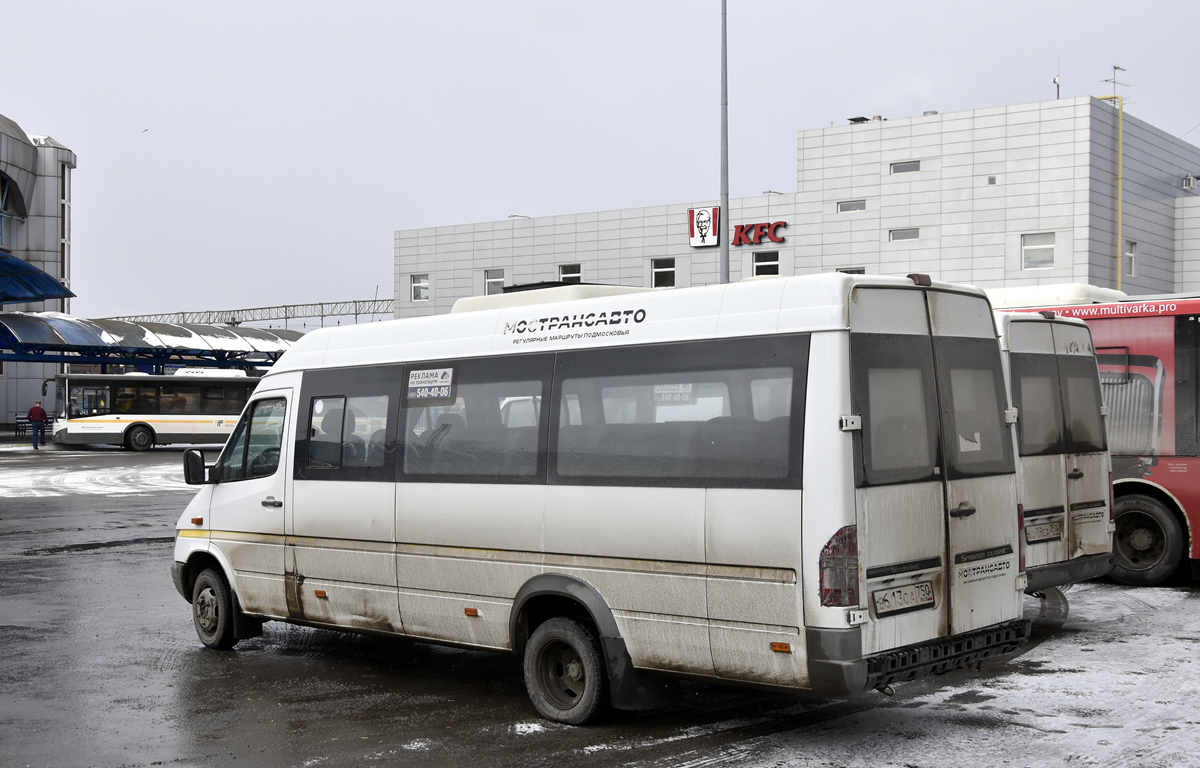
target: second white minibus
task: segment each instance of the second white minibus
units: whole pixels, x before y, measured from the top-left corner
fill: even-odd
[[[1088,327],[1083,321],[1037,313],[995,312],[1016,418],[1019,499],[1023,516],[1021,550],[1030,593],[1106,575],[1113,567],[1112,477],[1096,353]]]
[[[1026,641],[1014,461],[1001,357],[991,307],[980,290],[928,280],[828,274],[669,291],[578,285],[461,300],[450,315],[314,331],[296,343],[262,380],[215,465],[206,467],[198,450],[185,452],[185,477],[202,488],[179,520],[172,574],[204,645],[222,649],[260,633],[264,620],[383,634],[519,655],[534,708],[551,721],[583,724],[603,705],[644,710],[669,700],[678,677],[843,695],[968,666],[1017,649]]]

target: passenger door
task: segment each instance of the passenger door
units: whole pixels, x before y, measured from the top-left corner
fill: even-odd
[[[1004,417],[1007,401],[1000,351],[989,304],[981,297],[934,291],[927,292],[937,372],[946,493],[946,532],[950,570],[949,632],[956,635],[1021,617],[1022,589],[1018,589],[1019,563],[1016,487],[1012,437]]]
[[[211,543],[223,553],[233,570],[234,586],[243,609],[253,613],[283,617],[287,616],[284,586],[284,538],[287,466],[290,452],[283,438],[292,389],[276,389],[259,393],[246,409],[217,463],[218,482],[213,489],[210,507]]]
[[[1086,328],[1060,324],[1054,324],[1053,332],[1062,387],[1063,410],[1065,414],[1068,469],[1066,479],[1070,521],[1067,558],[1111,552],[1108,503],[1111,477],[1098,373],[1090,334]]]

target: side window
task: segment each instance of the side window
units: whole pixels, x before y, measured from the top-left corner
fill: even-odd
[[[309,449],[309,466],[323,468],[341,467],[342,461],[342,434],[345,417],[345,397],[312,398],[310,412]]]
[[[406,370],[404,473],[409,480],[432,481],[451,478],[459,482],[510,483],[535,482],[543,476],[545,436],[553,359],[552,355],[414,364]]]
[[[1021,456],[1055,454],[1064,452],[1062,428],[1062,400],[1059,394],[1059,378],[1055,356],[1047,354],[1028,354],[1012,353],[1010,357],[1013,385],[1014,404],[1019,414],[1017,426]]]
[[[867,485],[886,485],[935,479],[939,460],[937,404],[931,341],[927,335],[915,335],[851,333],[852,384],[852,411],[862,417],[862,482]]]
[[[282,398],[271,398],[254,402],[249,412],[239,421],[218,462],[221,482],[270,476],[277,471],[282,443],[286,401]]]
[[[294,477],[299,480],[374,481],[390,482],[395,480],[395,411],[404,368],[401,364],[311,371],[305,374],[300,397],[305,411],[297,423]]]
[[[807,366],[808,336],[757,338],[560,353],[556,378],[557,423],[552,430],[551,482],[566,484],[599,484],[710,487],[798,487],[803,425],[803,392]]]

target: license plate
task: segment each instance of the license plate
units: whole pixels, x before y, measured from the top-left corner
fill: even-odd
[[[1036,543],[1055,540],[1060,540],[1062,535],[1062,525],[1061,521],[1052,521],[1048,522],[1033,524],[1027,524],[1025,530],[1027,543],[1031,544]]]
[[[923,609],[934,605],[935,601],[934,591],[931,582],[923,582],[914,584],[878,590],[872,593],[876,616],[879,617]]]

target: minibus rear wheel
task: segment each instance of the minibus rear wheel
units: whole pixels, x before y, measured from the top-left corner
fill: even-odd
[[[200,639],[205,646],[215,649],[228,649],[233,647],[235,643],[233,605],[230,590],[223,576],[212,568],[207,568],[200,573],[194,584],[192,605],[195,628]]]
[[[583,724],[595,714],[603,700],[605,685],[605,669],[597,638],[584,624],[572,618],[557,617],[548,620],[537,627],[527,643],[524,658],[524,675],[529,697],[540,715],[550,720],[573,725]]]
[[[1136,586],[1155,586],[1167,580],[1180,564],[1183,553],[1183,533],[1174,515],[1157,500],[1148,496],[1135,494],[1119,497],[1115,505],[1115,530],[1113,542],[1114,566],[1111,575],[1114,580],[1124,584]]]

